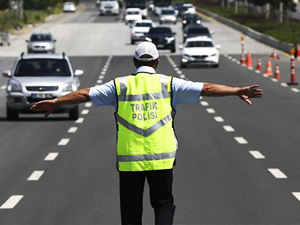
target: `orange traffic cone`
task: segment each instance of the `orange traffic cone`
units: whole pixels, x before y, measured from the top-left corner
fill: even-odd
[[[281,79],[280,70],[278,64],[276,64],[275,69],[275,73],[274,77],[277,79]]]
[[[253,67],[251,55],[249,51],[248,50],[247,59],[247,65],[246,65],[249,69],[253,69]]]
[[[256,71],[262,71],[262,65],[261,58],[258,58],[257,61]]]
[[[266,70],[264,74],[264,75],[269,76],[273,76],[272,67],[271,60],[270,56],[267,60]]]
[[[276,50],[274,50],[270,57],[274,59],[275,60],[279,60],[279,57]]]

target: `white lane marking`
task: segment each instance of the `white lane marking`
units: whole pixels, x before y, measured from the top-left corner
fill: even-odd
[[[211,114],[215,113],[215,110],[213,108],[209,108],[205,110],[207,111],[207,112]]]
[[[183,79],[183,78],[187,77],[185,75],[181,74],[179,77]]]
[[[300,192],[292,192],[292,193],[300,202]]]
[[[107,71],[107,67],[104,66],[102,70],[102,72],[106,72]]]
[[[101,74],[104,75],[106,74],[106,71],[102,71]]]
[[[92,102],[87,102],[85,105],[85,107],[91,107],[92,106]]]
[[[278,82],[278,79],[274,78],[272,78],[270,79],[274,82]]]
[[[234,58],[233,59],[232,57],[232,61],[235,62],[238,60]]]
[[[77,123],[83,123],[84,119],[85,118],[79,118],[74,122]]]
[[[173,69],[176,71],[178,71],[180,69],[176,67],[176,68]]]
[[[213,118],[216,120],[214,121],[219,122],[224,122],[224,119],[222,117],[218,116]]]
[[[76,132],[78,128],[76,127],[70,127],[68,131],[68,133],[75,133]]]
[[[97,80],[97,84],[100,84],[104,82],[101,80]]]
[[[60,153],[54,152],[49,153],[47,156],[46,156],[44,160],[47,161],[54,161],[59,154]]]
[[[63,146],[67,145],[70,139],[66,138],[63,139],[62,138],[58,144],[59,146]]]
[[[240,144],[248,144],[247,140],[242,137],[235,137],[235,140]]]
[[[12,195],[5,203],[0,206],[0,209],[13,209],[19,202],[24,196],[22,195]]]
[[[296,88],[291,88],[292,91],[297,93],[300,92],[300,90]]]
[[[276,178],[279,179],[284,179],[288,177],[280,170],[276,168],[271,168],[267,170]]]
[[[104,77],[105,76],[101,75],[100,74],[99,79],[104,79]]]
[[[224,130],[228,132],[234,132],[235,131],[234,128],[230,127],[232,126],[226,125],[222,127],[224,128]]]
[[[38,181],[40,178],[44,173],[44,171],[35,171],[29,176],[31,177],[28,177],[27,181]]]
[[[260,153],[260,152],[256,150],[252,150],[248,152],[255,158],[258,159],[263,159],[266,157]]]
[[[261,72],[262,71],[256,70],[255,69],[255,73],[260,74]]]
[[[269,76],[270,75],[263,74],[263,77],[268,78]]]
[[[89,113],[89,110],[87,109],[83,109],[85,110],[82,110],[81,114],[85,115]]]
[[[6,89],[6,85],[2,86],[1,85],[1,90],[2,90]]]
[[[281,83],[281,86],[285,87],[289,86],[285,83]]]
[[[182,71],[177,71],[177,74],[182,74]]]
[[[209,105],[208,102],[204,101],[202,101],[199,103],[203,106],[208,106]]]

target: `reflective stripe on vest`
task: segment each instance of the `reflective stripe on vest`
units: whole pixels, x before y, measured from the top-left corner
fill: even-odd
[[[142,161],[146,161],[157,160],[173,158],[176,156],[176,151],[172,152],[156,154],[152,154],[136,155],[121,155],[117,156],[119,162],[125,162]]]

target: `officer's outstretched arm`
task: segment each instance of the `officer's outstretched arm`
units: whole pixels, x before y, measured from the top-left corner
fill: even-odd
[[[31,110],[36,112],[41,111],[46,111],[45,116],[46,117],[50,114],[55,110],[57,106],[64,105],[70,105],[77,104],[85,102],[90,101],[89,92],[89,88],[84,88],[86,89],[81,89],[70,93],[64,96],[51,100],[46,100],[38,102],[31,107]]]
[[[258,85],[252,85],[244,87],[233,87],[225,85],[210,83],[205,83],[202,90],[201,95],[204,96],[216,96],[214,97],[223,96],[230,96],[234,95],[238,96],[249,105],[252,105],[252,101],[251,103],[250,98],[258,98],[262,97],[263,93],[262,89],[258,89]]]

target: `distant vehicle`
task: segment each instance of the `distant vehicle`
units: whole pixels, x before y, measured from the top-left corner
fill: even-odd
[[[179,16],[180,16],[183,9],[183,4],[185,3],[181,2],[176,2],[174,6],[175,11],[178,17]]]
[[[219,67],[219,53],[218,49],[221,47],[218,44],[216,47],[212,39],[208,37],[196,37],[194,38],[188,38],[184,44],[184,45],[179,48],[182,50],[181,57],[181,67],[186,67],[191,64],[210,65],[214,67]]]
[[[72,2],[65,2],[63,6],[63,12],[71,12],[75,13],[76,11],[76,7],[74,3]]]
[[[51,34],[52,33],[44,32],[36,32],[32,33],[29,40],[26,40],[27,44],[27,52],[30,53],[55,53],[55,47],[56,39],[53,38]]]
[[[196,14],[186,14],[182,16],[182,28],[184,29],[187,25],[192,24],[196,24],[200,25],[201,23],[201,17],[200,17]]]
[[[146,0],[125,0],[125,9],[132,8],[139,8],[141,10],[142,14],[142,16],[144,19],[148,17],[147,2]]]
[[[135,44],[136,41],[144,41],[150,29],[150,28],[154,27],[154,24],[152,20],[137,20],[133,23],[131,33],[131,44]]]
[[[127,10],[126,8],[125,15],[125,24],[128,25],[126,24],[131,24],[135,21],[138,20],[142,20],[142,14],[141,9],[137,8],[128,8]]]
[[[114,15],[118,15],[119,13],[119,4],[118,0],[100,0],[99,7],[99,15],[108,15],[106,14],[112,15],[110,14]]]
[[[176,13],[174,8],[162,8],[161,11],[159,19],[159,23],[161,24],[166,23],[172,23],[176,24],[177,22],[177,18]]]
[[[158,49],[169,49],[172,53],[176,52],[175,35],[175,33],[173,33],[170,27],[164,26],[160,26],[156,27],[151,27],[146,38],[146,41],[149,41],[155,44]]]
[[[78,89],[80,85],[79,78],[77,78],[83,74],[82,70],[73,71],[71,63],[68,57],[64,54],[22,54],[16,60],[12,71],[8,70],[3,72],[3,76],[9,78],[8,80],[6,92],[7,103],[6,110],[6,115],[8,120],[15,120],[19,118],[19,113],[30,113],[30,107],[35,103],[42,100],[54,99],[67,94]],[[55,112],[59,113],[68,112],[70,119],[75,120],[79,118],[79,110],[78,105],[71,105],[67,106],[60,106]]]
[[[196,8],[191,4],[183,4],[183,7],[181,15],[182,13],[182,15],[185,14],[195,14],[196,12]]]
[[[161,12],[161,8],[172,7],[172,0],[153,0],[154,9],[153,13],[154,11],[154,14],[158,16],[158,14],[159,16]]]
[[[212,38],[212,33],[214,32],[208,31],[210,30],[206,27],[201,25],[195,24],[190,24],[185,27],[183,31],[183,43],[188,38],[200,36],[206,36]]]

